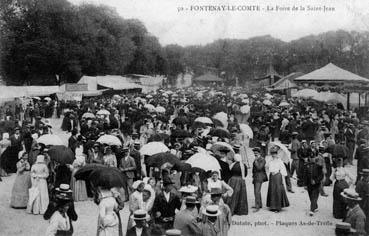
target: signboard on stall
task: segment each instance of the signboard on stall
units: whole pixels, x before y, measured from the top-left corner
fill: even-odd
[[[82,101],[82,93],[80,92],[67,92],[63,93],[58,93],[57,96],[59,100],[70,101]]]
[[[88,89],[88,85],[83,83],[79,84],[75,83],[71,84],[73,83],[68,83],[66,84],[65,85],[65,91],[87,91]]]

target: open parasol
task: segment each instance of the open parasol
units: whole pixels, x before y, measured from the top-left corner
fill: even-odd
[[[50,159],[61,164],[72,164],[75,158],[75,156],[72,150],[69,148],[63,145],[54,145],[56,146],[52,146],[48,151],[48,153],[50,157]]]
[[[202,123],[207,124],[213,124],[213,122],[210,118],[206,117],[199,117],[197,118],[193,121]]]
[[[161,113],[165,113],[166,111],[166,109],[165,108],[161,106],[158,106],[155,108],[156,112]]]
[[[143,145],[139,152],[140,152],[141,155],[146,155],[150,156],[154,155],[158,153],[165,152],[169,151],[168,147],[163,143],[161,142],[150,142],[144,145]]]
[[[37,143],[41,143],[47,146],[52,145],[63,145],[63,141],[59,138],[59,136],[52,134],[44,134],[46,135],[42,135],[39,139],[38,137]]]
[[[193,168],[197,168],[201,169],[205,171],[210,171],[214,170],[219,171],[221,168],[216,158],[208,154],[204,153],[197,153],[190,157],[186,162],[186,163],[190,164]]]
[[[95,117],[95,115],[93,113],[87,112],[83,114],[82,117],[83,118],[87,119],[90,118],[94,119]]]
[[[122,144],[120,140],[116,136],[110,135],[102,135],[101,138],[100,136],[96,142],[103,144],[112,145],[121,146]]]
[[[263,104],[268,106],[272,105],[272,102],[269,100],[265,100],[264,99]]]
[[[346,159],[348,156],[348,148],[346,146],[339,144],[335,144],[328,146],[327,151],[329,153],[332,155],[332,158],[341,158]]]
[[[100,110],[95,114],[100,115],[110,115],[110,112],[108,110],[104,109]]]

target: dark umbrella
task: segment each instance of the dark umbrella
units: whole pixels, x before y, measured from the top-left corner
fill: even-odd
[[[175,129],[177,130],[173,130],[171,136],[173,138],[184,138],[191,137],[191,135],[188,131],[179,129]]]
[[[348,148],[346,146],[338,144],[333,144],[335,145],[332,145],[327,148],[327,152],[331,154],[332,154],[332,158],[341,158],[346,159],[348,156]]]
[[[90,174],[94,171],[100,168],[107,168],[107,166],[100,164],[94,163],[96,164],[87,164],[81,168],[77,170],[77,171],[74,176],[77,180],[81,180],[88,181],[89,179]]]
[[[52,146],[48,151],[48,153],[51,159],[52,160],[61,164],[72,164],[75,158],[75,156],[72,150],[69,148],[65,146],[61,145],[54,145],[56,146]]]
[[[214,136],[221,138],[230,138],[230,134],[229,131],[221,128],[215,128],[217,129],[212,129],[209,134],[209,135]]]
[[[176,125],[182,125],[187,124],[189,123],[189,119],[187,117],[183,116],[180,116],[176,118],[173,120],[173,123]]]
[[[192,126],[191,126],[193,130],[197,129],[198,128],[206,128],[206,124],[205,124],[201,122],[196,122],[198,121],[194,122]]]
[[[175,165],[171,168],[174,170],[181,171],[190,171],[192,167],[190,164],[183,162],[178,163],[180,164],[173,164]]]
[[[92,185],[96,187],[100,187],[104,189],[110,189],[114,187],[123,187],[125,184],[125,178],[122,173],[118,168],[110,167],[106,167],[104,168],[98,168],[92,172],[89,176],[89,179]]]
[[[181,165],[181,163],[177,156],[174,155],[170,153],[165,152],[161,152],[163,153],[160,153],[150,156],[147,161],[148,166],[159,167],[166,163],[169,163],[173,165]]]
[[[156,141],[154,142],[159,141],[163,141],[164,140],[162,136],[159,134],[155,134],[151,136],[150,137],[148,140],[148,142],[153,142]]]

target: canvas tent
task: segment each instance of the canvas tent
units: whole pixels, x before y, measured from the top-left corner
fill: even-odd
[[[122,90],[141,89],[142,89],[142,86],[138,84],[133,83],[130,79],[122,76],[113,76],[110,75],[106,76],[98,76],[94,77],[90,76],[83,76],[78,82],[78,84],[87,84],[88,88],[88,91],[95,91],[101,89],[99,88],[104,89]]]
[[[347,83],[369,83],[369,79],[362,77],[351,72],[343,69],[331,63],[330,63],[325,66],[321,68],[304,75],[299,77],[295,79],[295,81],[303,83],[305,82],[310,83],[338,83],[342,82]]]
[[[46,96],[59,92],[59,86],[0,86],[0,98],[3,99],[12,99],[22,97]]]

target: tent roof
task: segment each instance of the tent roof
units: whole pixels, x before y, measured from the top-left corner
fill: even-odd
[[[331,63],[330,63],[325,66],[321,68],[304,75],[295,79],[295,81],[302,82],[306,81],[313,82],[313,81],[318,82],[358,82],[369,83],[369,79],[360,76],[348,71],[341,68]]]
[[[293,72],[279,80],[270,86],[271,87],[273,88],[280,87],[280,86],[283,87],[282,85],[283,85],[285,81],[289,80],[291,83],[291,84],[295,85],[294,80],[299,77],[305,74],[301,72]]]
[[[202,75],[193,79],[193,81],[198,82],[223,82],[223,79],[219,77],[209,73]]]
[[[132,82],[130,78],[124,77],[122,76],[108,75],[106,76],[98,76],[94,77],[88,76],[84,76],[80,79],[78,83],[84,83],[88,84],[88,90],[97,90],[97,85],[107,88],[111,88],[115,90],[136,89],[140,89],[144,88],[140,85]]]

